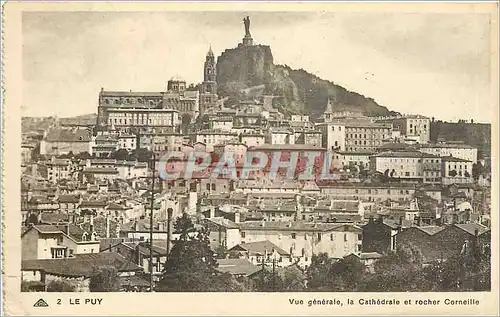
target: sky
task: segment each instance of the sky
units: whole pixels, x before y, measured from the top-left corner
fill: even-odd
[[[477,122],[490,122],[496,113],[490,103],[490,16],[486,14],[435,14],[344,12],[249,12],[251,33],[255,43],[271,46],[275,64],[284,64],[297,69],[301,68],[353,91],[372,98],[381,105],[403,113],[420,114],[445,120],[473,119]],[[23,116],[43,116],[54,115],[65,117],[97,112],[98,95],[102,86],[105,90],[164,91],[168,79],[178,75],[188,82],[197,83],[202,81],[205,55],[210,46],[217,57],[226,49],[236,47],[244,35],[243,19],[245,12],[23,12]]]

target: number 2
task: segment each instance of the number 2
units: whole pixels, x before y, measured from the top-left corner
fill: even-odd
[[[61,305],[61,299],[57,299],[57,305]]]

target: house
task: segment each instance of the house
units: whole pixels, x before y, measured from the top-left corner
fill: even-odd
[[[376,220],[371,216],[368,223],[362,227],[362,252],[376,252],[381,254],[385,254],[396,249],[396,236],[399,231],[402,230],[402,220],[398,223],[390,219],[385,219],[381,216]]]
[[[91,134],[88,130],[75,128],[70,129],[66,128],[57,127],[47,131],[40,143],[40,155],[46,155],[57,156],[71,153],[76,154],[86,152],[92,155],[92,145]]]
[[[441,166],[442,158],[434,155],[416,151],[399,151],[401,152],[385,151],[370,157],[370,170],[374,173],[382,173],[389,177],[405,181],[411,181],[429,183],[440,183],[441,179]]]
[[[73,224],[66,225],[33,225],[26,229],[21,235],[22,245],[22,256],[23,260],[40,259],[57,259],[70,257],[75,254],[90,253],[99,253],[99,245],[96,234],[92,231],[88,232]]]
[[[88,167],[83,169],[83,174],[86,181],[87,182],[93,182],[93,180],[104,181],[113,181],[118,178],[119,171],[115,168],[100,168]]]
[[[80,204],[81,198],[80,196],[76,195],[60,195],[57,199],[59,206],[60,211],[72,212],[73,211],[77,209],[79,204]]]
[[[216,251],[221,247],[227,250],[232,248],[240,242],[240,238],[239,227],[237,223],[221,217],[213,217],[204,219],[204,225],[208,228],[209,232],[210,246],[212,250]],[[238,219],[234,219],[238,221]]]
[[[443,252],[444,246],[433,237],[439,232],[446,228],[442,226],[413,226],[397,233],[397,246],[413,246],[418,248],[422,253],[425,262],[431,262],[439,259],[443,259]],[[458,243],[462,243],[464,241],[457,241]]]
[[[253,264],[253,263],[246,259],[220,259],[216,261],[218,265],[216,270],[221,273],[228,273],[232,275],[236,278],[246,277],[250,277],[261,269],[261,267]]]
[[[343,258],[347,260],[351,259],[355,259],[361,262],[365,267],[367,272],[372,273],[374,273],[374,266],[377,260],[383,257],[383,255],[379,253],[375,252],[360,252],[356,253],[353,253]]]
[[[340,258],[353,252],[361,251],[362,229],[352,224],[316,223],[297,221],[293,222],[277,221],[247,221],[239,223],[241,239],[241,243],[246,243],[264,241],[268,240],[280,248],[289,252],[293,258],[300,258],[300,266],[304,267],[310,265],[312,255],[323,253],[327,253],[331,257],[336,258]]]
[[[447,157],[450,156],[464,160],[470,161],[473,163],[477,163],[477,148],[467,144],[454,142],[455,143],[447,142],[449,143],[441,142],[440,143],[428,144],[423,144],[419,147],[421,152],[423,152],[443,157]]]
[[[144,272],[150,273],[150,264],[151,249],[148,242],[121,242],[102,250],[102,252],[115,252],[123,257],[127,260],[132,262],[143,268]],[[167,259],[168,253],[166,248],[162,246],[156,245],[153,242],[153,264],[152,266],[154,279],[158,281],[160,277]]]
[[[110,252],[103,253],[83,254],[77,254],[73,257],[60,259],[35,259],[23,260],[21,264],[21,277],[22,281],[36,281],[47,285],[52,281],[58,281],[63,280],[75,285],[77,292],[89,292],[89,286],[90,278],[98,273],[102,267],[114,267],[118,272],[118,277],[124,277],[135,276],[141,273],[143,269],[137,265],[116,253]]]
[[[414,227],[406,229],[399,233],[397,237],[398,245],[413,245],[420,249],[426,262],[441,260],[445,260],[451,257],[457,256],[461,254],[464,243],[475,243],[481,253],[491,245],[491,230],[485,226],[478,223],[468,223],[466,224],[456,224],[437,227],[438,226],[431,226],[419,228]]]
[[[273,264],[273,260],[276,266],[283,267],[293,264],[293,260],[291,254],[277,246],[269,241],[265,240],[266,241],[261,241],[246,243],[239,244],[233,247],[229,250],[229,254],[236,257],[250,261],[254,265],[262,265],[264,260],[265,265]]]
[[[460,183],[473,183],[472,172],[473,161],[466,160],[451,156],[446,157],[442,157],[442,178],[443,176],[442,182],[446,185]]]

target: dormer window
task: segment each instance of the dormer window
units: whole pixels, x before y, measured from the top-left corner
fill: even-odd
[[[87,232],[84,232],[82,236],[82,241],[88,241],[88,236]]]

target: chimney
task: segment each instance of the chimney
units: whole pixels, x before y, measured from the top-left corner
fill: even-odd
[[[136,220],[134,220],[134,224],[133,228],[134,226],[134,231],[138,231],[139,227],[138,221]]]
[[[171,238],[172,218],[173,210],[172,208],[168,208],[167,211],[167,260],[169,255],[170,249]]]
[[[374,222],[374,217],[373,216],[369,216],[369,222],[370,224]]]
[[[474,236],[473,241],[472,248],[474,259],[474,261],[477,269],[477,265],[480,260],[479,257],[480,256],[479,251],[479,240],[478,235],[479,237],[479,231],[477,227],[474,232]]]
[[[240,221],[240,214],[239,212],[235,212],[234,219],[235,219],[234,221],[235,223],[239,223]]]
[[[417,222],[417,226],[420,227],[422,225],[421,218],[422,217],[416,217]]]
[[[135,264],[140,265],[138,266],[142,266],[142,264],[140,260],[141,256],[140,258],[140,248],[139,244],[137,244],[134,251],[135,255]]]
[[[402,226],[403,224],[403,218],[401,215],[399,218],[399,226]]]
[[[106,215],[106,238],[110,238],[110,220],[109,215]]]
[[[42,213],[40,212],[38,212],[37,217],[37,224],[40,224],[42,221]]]
[[[68,236],[69,235],[70,229],[69,228],[69,224],[66,224],[65,227],[65,232]]]
[[[91,214],[90,217],[90,232],[91,236],[94,231],[94,221],[93,214]]]
[[[210,218],[214,218],[215,216],[215,207],[213,207],[209,209],[210,211],[209,219]]]

